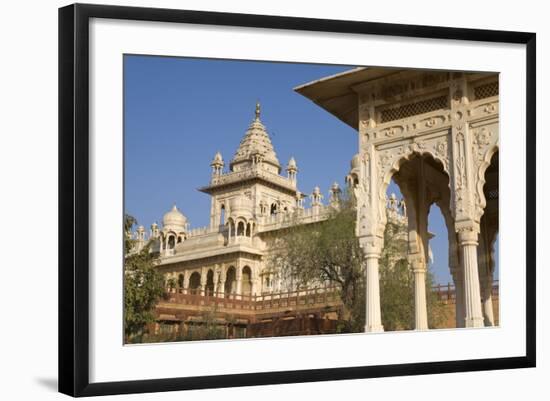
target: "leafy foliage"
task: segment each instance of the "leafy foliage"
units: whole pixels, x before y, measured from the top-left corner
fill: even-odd
[[[294,281],[298,287],[311,287],[328,280],[333,285],[338,285],[343,306],[339,318],[338,332],[360,332],[364,330],[365,318],[365,289],[364,254],[359,245],[359,241],[355,234],[356,214],[353,198],[346,194],[341,201],[339,209],[334,209],[328,219],[314,224],[305,225],[291,224],[286,233],[276,240],[276,246],[270,261],[275,269],[280,269],[286,277]],[[414,329],[414,277],[407,261],[407,241],[400,238],[406,238],[407,227],[388,221],[385,233],[385,245],[379,263],[382,321],[386,331]],[[431,274],[428,270],[426,277],[428,316],[430,326],[434,327],[445,317],[444,306],[431,291],[433,279]]]
[[[158,256],[150,251],[150,243],[146,244],[142,250],[136,253],[130,252],[133,245],[133,240],[128,236],[125,237],[125,250],[127,251],[124,266],[124,306],[125,334],[127,341],[138,341],[142,334],[147,323],[154,322],[154,309],[155,305],[163,294],[164,290],[164,280],[162,275],[155,267],[158,262]],[[132,216],[125,215],[125,229],[128,233],[136,222]]]
[[[202,323],[188,327],[187,331],[183,336],[179,338],[180,341],[201,340],[222,339],[226,338],[225,327],[217,321],[217,313],[216,306],[210,310],[204,311],[202,314]]]
[[[388,221],[385,231],[384,247],[379,264],[382,323],[386,331],[405,330],[414,329],[415,323],[414,286],[414,276],[407,260],[407,242],[401,238],[407,238],[407,227]],[[432,274],[429,269],[426,273],[426,297],[429,327],[433,328],[440,324],[446,317],[444,304],[438,300],[437,295],[431,290],[434,282]]]
[[[361,310],[356,307],[362,303],[364,285],[363,262],[364,256],[354,231],[356,216],[352,198],[345,196],[340,202],[340,207],[332,210],[331,215],[328,219],[317,223],[306,225],[292,224],[282,236],[278,238],[270,262],[275,269],[280,269],[285,277],[295,283],[297,288],[319,285],[327,281],[338,287],[343,306],[339,316],[341,332],[361,331],[364,324],[364,316],[358,316]]]
[[[175,330],[175,323],[168,325],[169,332],[163,332],[162,325],[159,334],[148,333],[143,336],[144,342],[150,343],[163,342],[176,342],[185,341],[204,340],[223,339],[227,338],[227,333],[232,331],[233,327],[236,323],[235,316],[228,314],[222,315],[217,311],[217,306],[213,306],[200,313],[192,323],[188,323],[184,326],[183,324],[178,324],[178,330]]]

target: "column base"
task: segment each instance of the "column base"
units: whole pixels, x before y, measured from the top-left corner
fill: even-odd
[[[484,321],[483,317],[478,317],[480,318],[466,318],[465,321],[465,327],[467,328],[471,328],[484,327]]]
[[[365,325],[365,332],[369,333],[370,331],[371,333],[378,332],[384,332],[384,329],[382,325],[376,326],[371,326]]]

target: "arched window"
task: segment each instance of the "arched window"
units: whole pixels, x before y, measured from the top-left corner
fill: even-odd
[[[248,223],[246,229],[246,236],[251,237],[251,225],[252,224]]]
[[[223,203],[220,208],[220,219],[219,224],[220,226],[225,224],[225,206]]]
[[[214,282],[214,274],[213,270],[209,269],[207,274],[206,291],[206,295],[208,296],[212,296],[214,293],[214,287],[215,289]]]
[[[235,292],[236,286],[236,271],[234,266],[230,266],[227,271],[226,274],[226,278],[224,292],[226,296],[227,296]]]
[[[277,212],[277,205],[278,204],[275,203],[271,204],[270,213],[271,215],[275,215]]]
[[[189,289],[196,292],[200,287],[201,281],[201,275],[197,272],[195,272],[191,274],[189,281]]]
[[[173,249],[175,246],[175,237],[171,235],[171,236],[168,237],[168,249]]]
[[[251,295],[252,287],[252,274],[251,269],[249,266],[245,266],[242,271],[242,284],[241,282],[242,295]]]
[[[245,235],[245,226],[244,222],[240,221],[238,224],[237,229],[237,236],[241,236]]]

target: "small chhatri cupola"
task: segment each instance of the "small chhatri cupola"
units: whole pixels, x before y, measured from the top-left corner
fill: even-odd
[[[281,170],[281,166],[278,159],[268,133],[260,118],[261,110],[260,102],[257,102],[255,112],[255,118],[249,126],[230,164],[230,171],[238,171],[249,168],[261,163],[265,163],[273,167],[274,171],[278,174]]]
[[[215,155],[213,161],[211,162],[212,172],[213,175],[218,175],[222,174],[224,163],[221,153],[218,151]]]
[[[166,230],[171,230],[177,232],[177,233],[186,231],[187,219],[178,209],[175,204],[174,204],[172,209],[164,215],[163,220],[163,228]]]
[[[297,164],[294,158],[295,157],[291,157],[287,165],[286,169],[288,178],[295,183],[296,179],[296,175],[298,171]]]

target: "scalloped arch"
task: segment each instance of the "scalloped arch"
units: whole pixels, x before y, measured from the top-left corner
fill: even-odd
[[[499,142],[497,141],[493,146],[489,147],[485,153],[479,166],[477,172],[477,180],[476,191],[479,201],[479,205],[475,205],[481,210],[481,212],[478,217],[480,217],[483,215],[483,211],[486,205],[486,200],[483,188],[486,182],[485,177],[485,173],[487,169],[491,164],[492,157],[499,151]]]
[[[419,148],[411,150],[409,148],[405,153],[396,158],[391,164],[391,166],[385,174],[381,182],[379,196],[384,197],[392,177],[399,171],[403,164],[411,160],[416,156],[422,157],[427,155],[431,157],[439,163],[449,179],[449,188],[451,191],[450,182],[451,182],[450,177],[449,171],[446,167],[446,161],[439,156],[433,152],[429,150],[423,150]]]

